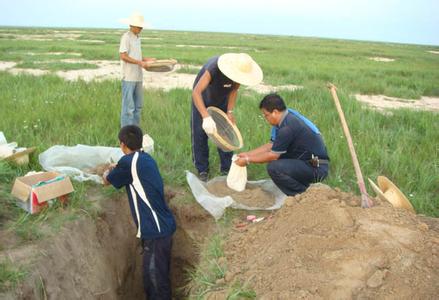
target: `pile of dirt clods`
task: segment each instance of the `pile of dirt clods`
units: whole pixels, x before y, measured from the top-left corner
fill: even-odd
[[[226,262],[228,271],[224,278],[227,283],[237,281],[255,291],[259,299],[439,299],[439,219],[422,217],[401,209],[395,209],[387,203],[381,203],[376,200],[373,208],[363,210],[360,206],[360,198],[331,188],[322,184],[317,184],[301,195],[287,198],[285,205],[270,218],[258,223],[252,223],[233,232],[227,242],[226,249]],[[218,292],[208,294],[208,298],[218,298]]]

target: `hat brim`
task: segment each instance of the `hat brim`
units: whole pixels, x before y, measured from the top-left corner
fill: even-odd
[[[368,179],[368,180],[372,188],[376,194],[378,198],[382,200],[383,201],[388,201],[388,198],[387,200],[384,194],[376,184],[369,178]]]
[[[251,67],[248,72],[244,72],[238,68],[236,64],[239,59],[240,54],[234,53],[227,53],[220,56],[218,60],[218,66],[221,72],[227,77],[237,83],[248,86],[253,86],[259,84],[263,78],[263,74],[262,70],[257,63],[251,60]]]
[[[383,176],[378,176],[377,181],[379,187],[387,201],[391,202],[393,206],[398,207],[404,208],[415,213],[415,211],[412,205],[408,199],[406,197],[393,182],[390,181],[387,177]]]
[[[34,152],[36,148],[34,147],[30,147],[32,148],[27,148],[27,149],[23,151],[17,152],[5,158],[5,160],[9,161],[13,161],[17,163],[18,164],[25,164],[29,162],[29,160],[28,155],[33,152]]]
[[[131,26],[139,27],[144,28],[146,27],[146,24],[143,22],[133,22],[128,18],[122,18],[124,19],[119,19],[119,21],[120,23],[125,24]]]

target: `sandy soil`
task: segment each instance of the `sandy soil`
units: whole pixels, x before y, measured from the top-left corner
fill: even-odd
[[[439,54],[439,51],[435,51],[431,50],[427,52],[434,54]]]
[[[256,49],[246,47],[230,46],[219,46],[201,45],[194,45],[186,44],[188,45],[182,44],[177,44],[176,47],[181,48],[214,48],[229,49],[233,50],[238,49],[241,51],[245,51],[254,50]]]
[[[92,189],[85,198],[102,208],[95,220],[88,217],[81,217],[76,221],[67,223],[57,235],[29,244],[23,244],[18,237],[8,230],[0,230],[0,242],[2,246],[0,253],[0,262],[6,258],[23,266],[31,273],[15,290],[4,292],[0,291],[0,299],[140,299],[144,299],[141,275],[142,269],[141,262],[142,258],[139,240],[135,238],[135,231],[125,194],[121,194],[120,198],[104,199],[102,194]],[[186,197],[186,191],[173,190],[165,187],[165,194],[177,221],[177,230],[173,237],[171,276],[175,299],[185,299],[185,290],[181,289],[187,284],[187,271],[196,266],[198,262],[199,245],[203,244],[206,237],[216,227],[210,215],[198,205],[178,203],[174,204],[172,198]]]
[[[426,97],[424,96],[419,100],[402,99],[400,98],[390,97],[382,95],[364,95],[356,94],[355,96],[357,100],[367,104],[380,111],[385,111],[389,109],[395,109],[402,108],[422,110],[427,110],[432,111],[439,112],[439,98],[431,97]]]
[[[395,59],[383,57],[368,57],[368,59],[379,62],[391,62],[395,61]]]
[[[250,223],[243,229],[232,232],[226,244],[226,264],[228,270],[223,280],[229,284],[240,281],[256,291],[257,299],[437,299],[439,288],[439,232],[412,214],[404,210],[394,209],[390,204],[377,202],[377,206],[370,209],[359,208],[360,199],[356,196],[332,189],[324,185],[315,185],[299,196],[288,198],[284,206],[270,218],[258,223]],[[207,299],[213,299],[223,291],[209,293]],[[439,219],[431,219],[433,223],[439,224]]]
[[[209,182],[206,187],[209,192],[214,195],[219,197],[230,196],[232,197],[234,201],[247,206],[250,207],[267,208],[273,206],[275,203],[275,199],[273,195],[269,193],[264,190],[259,186],[250,184],[247,183],[245,190],[241,192],[238,192],[228,187],[226,181],[216,181],[212,182]]]

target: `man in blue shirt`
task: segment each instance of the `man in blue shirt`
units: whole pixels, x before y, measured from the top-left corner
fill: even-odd
[[[157,164],[151,156],[141,150],[143,134],[140,128],[134,125],[129,125],[122,128],[119,133],[120,146],[124,155],[113,169],[104,173],[103,178],[106,184],[111,184],[118,189],[125,186],[127,193],[132,216],[137,228],[136,237],[141,239],[143,248],[143,276],[145,292],[148,299],[171,299],[171,287],[169,275],[172,243],[172,235],[176,229],[175,218],[165,202],[163,182]]]
[[[267,170],[274,183],[288,196],[293,196],[303,192],[309,187],[310,183],[321,181],[328,175],[329,163],[329,157],[322,137],[318,129],[313,123],[296,111],[287,108],[282,98],[276,94],[269,94],[263,98],[259,107],[268,123],[272,125],[271,138],[271,142],[250,151],[238,154],[239,159],[235,161],[238,165],[243,166],[253,163],[268,163]]]
[[[261,82],[263,77],[262,71],[258,65],[248,54],[242,53],[227,53],[220,56],[212,57],[202,68],[198,74],[193,85],[191,117],[192,153],[193,161],[201,180],[207,181],[209,169],[209,157],[208,138],[207,134],[214,134],[216,131],[216,124],[207,112],[207,107],[212,106],[216,107],[225,112],[230,120],[235,123],[233,112],[237,96],[238,90],[241,84],[250,86],[255,85]],[[218,148],[221,163],[220,170],[223,175],[229,171],[233,152],[225,152]]]

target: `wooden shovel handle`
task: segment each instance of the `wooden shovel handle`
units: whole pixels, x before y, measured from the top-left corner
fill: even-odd
[[[356,153],[354,147],[348,126],[337,95],[335,85],[329,83],[327,88],[329,88],[339,115],[344,133],[347,140],[349,149],[352,159],[357,179],[357,183],[361,194],[361,206],[364,208],[369,208],[373,206],[373,203],[369,196],[367,192],[362,174]]]

